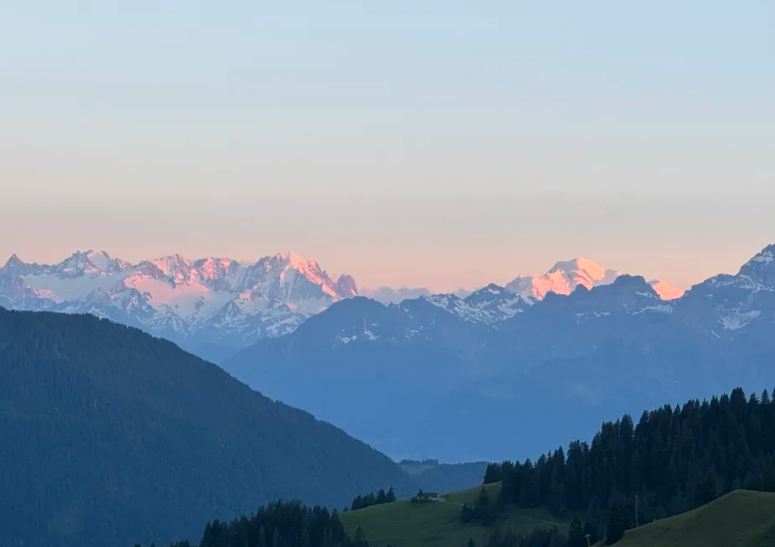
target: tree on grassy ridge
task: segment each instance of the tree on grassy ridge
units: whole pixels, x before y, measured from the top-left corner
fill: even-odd
[[[377,494],[370,493],[365,496],[356,496],[354,499],[349,509],[353,511],[366,508],[372,506],[395,502],[396,498],[394,488],[391,486],[387,493],[382,489],[379,490]]]
[[[604,531],[615,499],[628,508],[625,529],[635,525],[635,499],[637,495],[640,522],[646,522],[699,507],[734,489],[742,488],[775,492],[775,403],[768,392],[748,397],[739,387],[730,393],[704,401],[689,401],[681,407],[667,405],[657,410],[644,412],[637,424],[627,415],[616,421],[604,423],[590,443],[573,441],[564,452],[561,448],[534,461],[493,463],[485,471],[484,483],[501,481],[503,502],[524,508],[548,507],[555,513],[564,511],[587,512],[590,526]]]
[[[297,502],[277,502],[260,508],[254,516],[237,519],[229,523],[216,520],[206,524],[199,547],[370,547],[361,528],[358,529],[353,540],[347,536],[336,511],[330,512],[326,509],[318,506],[310,507]],[[189,547],[188,541],[171,544],[171,547]]]
[[[582,524],[578,516],[574,516],[569,529],[568,538],[566,544],[567,547],[587,547],[587,542]]]

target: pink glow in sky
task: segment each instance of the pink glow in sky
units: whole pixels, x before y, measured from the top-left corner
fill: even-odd
[[[130,261],[168,254],[252,258],[289,250],[314,259],[330,271],[353,274],[361,286],[426,286],[438,291],[508,281],[521,272],[541,275],[558,260],[586,256],[611,269],[667,280],[684,288],[720,271],[731,272],[775,238],[775,55],[775,2],[751,0],[743,10],[728,2],[677,0],[666,2],[422,2],[304,2],[304,9],[280,3],[234,1],[227,10],[212,2],[59,2],[11,2],[2,8],[0,39],[0,258],[15,252],[28,261],[56,262],[78,249],[99,248]]]

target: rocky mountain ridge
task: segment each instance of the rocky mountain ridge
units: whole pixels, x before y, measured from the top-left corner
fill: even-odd
[[[10,309],[75,313],[88,313],[139,328],[157,336],[167,338],[204,357],[217,358],[219,353],[231,353],[265,336],[280,336],[292,331],[308,317],[327,308],[331,303],[357,295],[357,287],[353,278],[344,274],[333,280],[316,262],[288,253],[265,257],[254,263],[242,263],[232,259],[214,257],[192,260],[177,254],[134,264],[112,257],[105,252],[76,252],[60,263],[52,265],[26,264],[14,254],[0,271],[0,305]]]

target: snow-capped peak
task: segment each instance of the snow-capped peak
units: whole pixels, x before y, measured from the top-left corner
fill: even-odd
[[[206,280],[211,282],[215,282],[226,279],[231,274],[241,267],[237,261],[227,258],[208,257],[208,258],[196,260],[192,265],[192,268],[195,269],[200,279]]]
[[[571,260],[557,262],[547,273],[540,277],[519,276],[505,287],[511,291],[529,298],[542,299],[550,292],[566,295],[571,293],[578,286],[583,286],[588,289],[600,285],[610,284],[621,274],[613,270],[608,270],[591,260],[584,258],[576,258]]]
[[[334,302],[358,295],[353,277],[343,275],[334,280],[315,262],[291,253],[276,254],[245,265],[233,259],[211,257],[194,260],[175,254],[133,264],[113,258],[105,251],[76,252],[56,265],[27,265],[14,255],[0,271],[0,305],[11,308],[37,310],[46,309],[76,313],[91,313],[145,329],[155,335],[169,338],[181,344],[191,337],[200,343],[241,347],[261,336],[278,336],[291,331],[306,318],[323,310]]]
[[[89,251],[86,253],[86,257],[92,265],[103,271],[107,269],[109,265],[112,261],[109,255],[104,251]]]
[[[490,325],[506,320],[527,309],[534,303],[531,299],[516,294],[495,284],[490,284],[463,297],[453,294],[437,294],[422,296],[417,300],[426,301],[433,305],[461,318],[466,321]]]
[[[685,292],[685,290],[675,286],[663,280],[656,279],[648,281],[649,284],[659,296],[663,300],[674,300],[682,297]]]
[[[115,260],[108,255],[105,251],[98,251],[88,250],[76,252],[52,268],[52,272],[60,276],[69,277],[78,277],[84,275],[96,276],[115,273],[131,266],[127,263]]]
[[[605,277],[606,271],[602,266],[592,260],[581,257],[565,261],[559,261],[550,269],[548,273],[563,272],[563,273],[580,272],[584,272],[594,279],[601,279]]]
[[[745,269],[751,267],[758,267],[775,265],[775,245],[770,245],[764,249],[750,260],[747,264],[744,265],[742,269]]]
[[[316,261],[306,259],[297,254],[290,252],[284,253],[277,253],[274,258],[278,261],[287,263],[287,265],[300,271],[316,270],[320,268]]]
[[[188,278],[191,268],[193,262],[178,254],[158,258],[148,261],[151,264],[157,268],[166,276],[172,278]]]
[[[542,299],[550,292],[562,295],[569,295],[578,287],[583,287],[587,289],[612,283],[624,274],[615,270],[607,269],[592,260],[584,258],[576,258],[571,260],[557,262],[545,275],[538,277],[533,277],[526,275],[520,275],[506,285],[506,289],[527,298]],[[685,291],[662,280],[653,280],[649,283],[663,301],[679,298]]]
[[[745,264],[741,268],[737,276],[739,282],[748,283],[754,286],[771,290],[775,289],[775,245],[770,245],[761,251]]]

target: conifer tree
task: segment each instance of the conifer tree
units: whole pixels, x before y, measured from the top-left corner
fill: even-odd
[[[587,547],[587,542],[582,524],[578,516],[574,515],[573,519],[570,526],[566,545],[569,547]]]
[[[628,527],[628,508],[623,498],[617,498],[611,505],[608,512],[608,516],[606,528],[605,545],[613,545],[622,539]]]
[[[387,494],[387,503],[391,503],[396,501],[396,497],[395,492],[393,486],[391,486],[388,491]]]
[[[375,504],[383,504],[387,503],[387,496],[384,490],[380,488],[377,495],[375,500]]]

